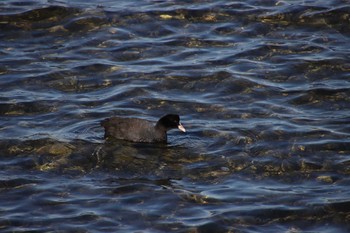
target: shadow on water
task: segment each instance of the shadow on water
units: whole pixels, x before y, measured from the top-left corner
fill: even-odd
[[[275,135],[265,135],[263,130],[260,135],[253,135],[248,131],[241,131],[241,137],[216,131],[211,129],[204,130],[200,132],[193,132],[192,135],[169,144],[158,144],[136,143],[119,140],[98,143],[79,139],[65,142],[47,138],[32,140],[4,140],[0,142],[2,158],[7,158],[11,160],[11,166],[5,163],[6,169],[24,168],[29,170],[55,173],[83,175],[98,171],[114,175],[121,178],[158,180],[169,179],[179,180],[186,179],[197,181],[205,181],[212,182],[217,179],[221,180],[232,175],[250,177],[258,180],[267,178],[279,180],[290,183],[298,182],[307,179],[323,181],[327,183],[333,183],[349,174],[348,160],[339,158],[338,162],[332,162],[326,157],[310,156],[315,150],[318,155],[323,154],[327,155],[329,150],[337,149],[341,151],[347,149],[346,143],[339,142],[335,143],[331,141],[321,147],[313,142],[303,144],[299,144],[292,139],[286,144],[285,134],[279,132]],[[216,146],[205,147],[204,143],[208,143],[209,138],[218,142],[211,144]],[[272,145],[270,140],[276,137]],[[315,131],[317,136],[320,132]]]
[[[121,178],[135,179],[148,179],[152,180],[163,179],[179,179],[191,177],[195,179],[195,174],[191,175],[190,171],[197,167],[199,168],[205,164],[209,166],[209,160],[203,155],[194,153],[186,147],[177,145],[159,144],[134,143],[123,141],[110,141],[103,143],[93,143],[83,140],[75,140],[68,142],[63,142],[45,138],[47,139],[43,139],[22,141],[18,140],[2,141],[1,146],[2,150],[0,152],[4,158],[16,158],[12,165],[32,170],[57,173],[82,175],[97,171],[109,173]]]

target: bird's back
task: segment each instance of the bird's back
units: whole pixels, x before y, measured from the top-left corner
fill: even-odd
[[[149,121],[141,119],[131,118],[110,117],[106,119],[101,122],[101,124],[105,129],[105,138],[107,139],[112,138],[131,141],[136,142],[159,142],[166,141],[166,132],[160,132],[156,130],[153,123]]]

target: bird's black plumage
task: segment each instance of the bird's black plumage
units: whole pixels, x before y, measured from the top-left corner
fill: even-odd
[[[177,128],[185,133],[185,128],[181,125],[179,116],[175,114],[167,114],[159,119],[157,123],[154,123],[143,119],[131,118],[112,117],[101,121],[101,125],[105,128],[105,139],[115,139],[126,140],[136,142],[145,142],[149,143],[158,142],[167,142],[167,131],[174,128]]]

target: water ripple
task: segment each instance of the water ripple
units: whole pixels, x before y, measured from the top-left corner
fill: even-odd
[[[348,232],[349,142],[349,42],[349,4],[343,1],[251,1],[239,2],[217,1],[188,2],[160,1],[132,1],[68,2],[24,1],[11,0],[0,3],[0,88],[0,198],[1,228],[6,231],[81,231],[124,232],[128,231],[177,232],[272,232]],[[135,117],[155,121],[167,112],[179,113],[187,134],[170,131],[168,145],[148,145],[125,142],[104,142],[100,120],[113,115]]]

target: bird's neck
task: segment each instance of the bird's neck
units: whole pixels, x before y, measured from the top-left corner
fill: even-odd
[[[167,130],[167,128],[162,124],[160,124],[162,123],[158,121],[155,126],[156,131],[157,130],[166,132]]]

